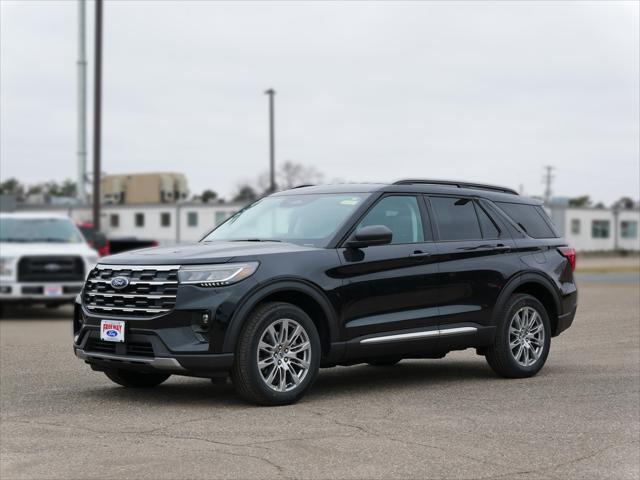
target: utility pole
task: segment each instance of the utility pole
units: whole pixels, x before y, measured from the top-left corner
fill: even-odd
[[[543,177],[543,182],[545,183],[544,200],[545,206],[549,206],[551,200],[552,192],[552,183],[554,177],[552,173],[555,167],[548,165],[544,167],[545,169],[545,174]]]
[[[269,127],[270,149],[270,193],[274,193],[276,189],[275,176],[275,127],[274,104],[274,98],[276,91],[272,88],[268,89],[264,93],[269,96]]]
[[[87,66],[86,55],[86,17],[85,12],[86,0],[78,0],[79,31],[78,46],[78,123],[77,172],[76,195],[79,203],[84,204],[87,202],[86,191],[85,187],[86,175],[87,147],[86,142],[86,116],[87,112],[86,103],[86,70]]]
[[[100,189],[101,177],[101,107],[102,73],[102,35],[103,13],[103,0],[95,0],[95,48],[94,71],[94,110],[93,159],[93,222],[95,230],[100,232],[100,217],[101,195]]]

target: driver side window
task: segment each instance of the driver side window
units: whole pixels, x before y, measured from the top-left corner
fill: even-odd
[[[393,234],[391,244],[404,244],[424,242],[424,232],[419,205],[416,197],[403,195],[401,196],[387,196],[380,200],[367,214],[357,227],[356,229],[368,226],[377,225],[383,225],[389,228]]]

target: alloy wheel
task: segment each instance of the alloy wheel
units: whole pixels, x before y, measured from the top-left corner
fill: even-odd
[[[260,338],[257,349],[257,364],[262,379],[267,386],[273,390],[280,392],[286,392],[295,389],[305,378],[309,371],[312,351],[308,334],[302,325],[294,320],[285,318],[276,320],[267,327]]]
[[[523,306],[512,317],[509,327],[509,349],[514,359],[520,366],[529,367],[534,364],[539,359],[543,352],[545,347],[545,333],[543,320],[540,315],[534,308],[527,306]]]

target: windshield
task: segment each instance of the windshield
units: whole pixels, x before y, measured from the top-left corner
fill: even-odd
[[[0,242],[18,242],[22,243],[41,242],[70,243],[79,243],[84,242],[84,239],[79,231],[71,221],[60,218],[43,219],[9,218],[0,218]]]
[[[223,240],[228,241],[250,240],[255,241],[284,241],[308,246],[325,247],[338,230],[369,194],[341,194],[293,195],[269,197],[259,200],[247,208],[237,213],[204,238],[203,241]]]

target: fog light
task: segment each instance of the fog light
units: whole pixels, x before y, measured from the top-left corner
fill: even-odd
[[[204,327],[208,327],[210,319],[210,316],[208,312],[202,314],[202,318],[201,322]]]

